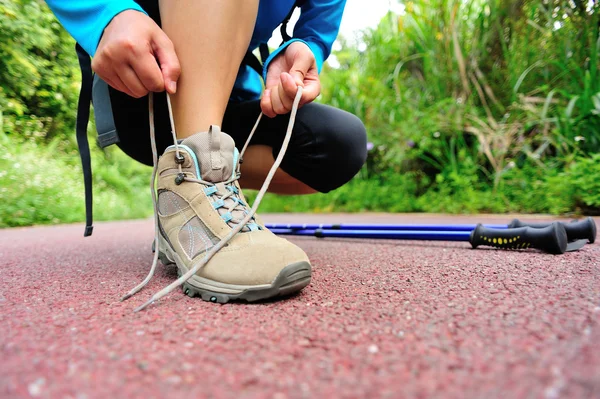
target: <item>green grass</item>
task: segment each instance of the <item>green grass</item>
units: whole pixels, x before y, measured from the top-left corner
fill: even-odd
[[[66,152],[62,143],[56,140],[46,147],[32,142],[16,143],[0,131],[0,222],[0,227],[24,226],[38,224],[78,222],[84,220],[85,214],[83,180],[78,154],[72,150]],[[151,215],[151,202],[149,192],[149,168],[134,163],[116,149],[109,151],[105,154],[97,149],[93,151],[94,193],[94,220],[107,220],[141,218]]]

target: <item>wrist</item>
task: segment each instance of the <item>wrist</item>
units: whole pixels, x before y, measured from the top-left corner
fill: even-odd
[[[324,57],[324,53],[322,47],[318,43],[310,41],[305,41],[307,42],[304,42],[310,49],[312,53],[315,58],[315,60],[318,72],[319,74],[321,71],[325,60]]]
[[[272,61],[280,55],[284,53],[291,44],[299,42],[305,44],[310,50],[310,45],[305,41],[301,39],[294,38],[282,44],[279,48],[274,51],[270,55],[264,63],[263,68],[263,79],[266,83],[268,69]],[[313,55],[314,57],[314,52]]]

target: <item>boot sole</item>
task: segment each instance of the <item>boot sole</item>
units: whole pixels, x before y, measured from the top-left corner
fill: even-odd
[[[251,285],[237,285],[222,283],[194,275],[182,285],[183,292],[190,297],[198,296],[205,301],[223,304],[233,300],[243,300],[249,302],[253,302],[277,297],[286,296],[299,291],[308,286],[311,280],[311,265],[307,262],[303,261],[291,264],[283,268],[271,284]],[[164,265],[176,264],[179,277],[188,271],[179,257],[161,237],[160,242],[162,251],[159,251],[159,258]]]

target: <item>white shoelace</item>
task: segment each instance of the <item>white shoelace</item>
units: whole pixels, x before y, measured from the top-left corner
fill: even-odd
[[[175,281],[154,295],[146,302],[133,311],[137,312],[144,309],[151,304],[165,296],[184,283],[206,265],[212,257],[232,239],[236,234],[240,232],[253,217],[257,210],[270,184],[286,153],[294,126],[295,120],[302,94],[303,87],[299,87],[294,100],[285,137],[278,155],[265,180],[256,198],[250,211],[230,233],[208,251],[202,260]],[[153,169],[150,186],[151,188],[154,212],[155,232],[154,243],[155,251],[152,266],[147,276],[142,282],[127,293],[121,300],[123,301],[133,296],[146,286],[153,276],[157,267],[159,250],[159,226],[156,191],[155,187],[158,164],[158,158],[155,135],[154,112],[154,104],[153,93],[149,93],[149,109],[150,135],[153,158]],[[177,160],[181,158],[176,134],[170,98],[167,94],[167,100],[176,156]],[[263,114],[261,112],[240,154],[238,162],[235,166],[237,172],[240,167],[240,162],[262,118]],[[181,164],[178,163],[180,173],[183,173]]]

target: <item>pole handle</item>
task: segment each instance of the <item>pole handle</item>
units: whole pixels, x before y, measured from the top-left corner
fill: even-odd
[[[570,242],[582,239],[587,239],[590,243],[594,243],[597,235],[597,230],[594,218],[588,217],[585,219],[580,221],[568,223],[558,222],[563,225],[567,234],[568,240]],[[508,228],[524,227],[543,228],[550,226],[550,223],[529,223],[523,222],[515,218],[508,226]]]
[[[555,222],[544,228],[523,227],[513,228],[503,230],[497,229],[485,228],[482,224],[478,224],[471,234],[469,241],[474,249],[480,246],[490,246],[505,249],[520,249],[535,248],[551,254],[562,254],[566,251],[568,242],[566,232],[564,226],[558,222]]]

